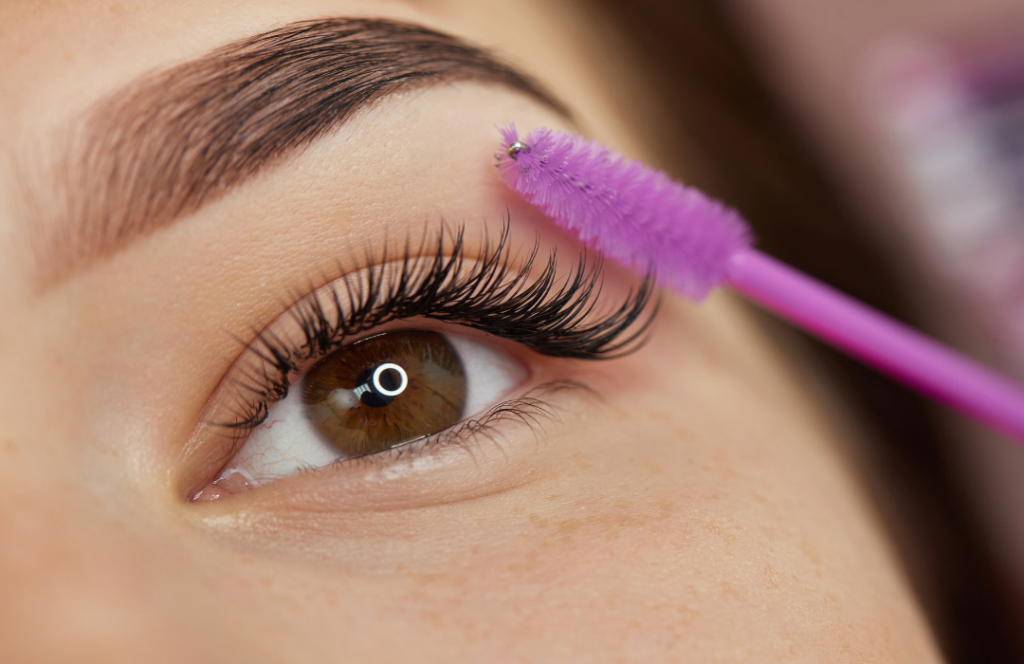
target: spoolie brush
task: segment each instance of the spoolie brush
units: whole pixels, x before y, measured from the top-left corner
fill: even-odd
[[[536,129],[522,142],[513,124],[502,130],[504,140],[498,166],[507,184],[563,228],[575,234],[588,246],[628,267],[646,269],[653,264],[661,284],[698,301],[723,283],[843,351],[922,392],[1024,442],[1024,387],[824,284],[752,248],[752,236],[745,221],[736,212],[660,172],[627,159],[594,142],[544,128]]]

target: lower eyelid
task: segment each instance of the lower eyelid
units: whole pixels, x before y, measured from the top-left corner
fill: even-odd
[[[248,513],[256,521],[239,525],[256,528],[263,514],[273,528],[288,527],[289,519],[281,520],[281,513],[360,512],[387,511],[463,501],[501,492],[529,482],[544,472],[545,464],[539,457],[549,436],[560,426],[565,409],[573,410],[600,397],[591,387],[579,381],[561,379],[546,382],[530,388],[520,397],[497,404],[483,417],[464,420],[450,430],[369,456],[339,460],[325,466],[307,469],[295,475],[274,482],[247,494]]]
[[[561,422],[560,412],[564,405],[558,398],[568,394],[599,400],[600,396],[594,389],[580,381],[568,379],[549,380],[532,387],[519,397],[502,401],[481,412],[477,413],[478,417],[468,417],[447,430],[403,446],[397,446],[376,454],[363,457],[337,460],[333,465],[347,464],[351,466],[383,467],[399,458],[413,458],[432,448],[444,446],[470,452],[482,444],[499,442],[493,435],[501,433],[495,429],[505,424],[524,426],[534,438],[543,434],[547,426]],[[309,469],[313,472],[320,469]]]

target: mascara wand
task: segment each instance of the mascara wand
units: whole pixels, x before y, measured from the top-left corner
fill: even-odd
[[[501,130],[504,141],[498,165],[506,184],[589,247],[627,266],[641,269],[654,265],[660,284],[698,301],[723,283],[830,344],[916,390],[1024,443],[1024,388],[1017,383],[815,279],[755,249],[748,225],[736,212],[696,190],[671,180],[666,174],[627,159],[593,141],[543,128],[536,129],[522,142],[514,125]]]

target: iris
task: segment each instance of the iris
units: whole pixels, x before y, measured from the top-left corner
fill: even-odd
[[[311,370],[303,382],[302,401],[305,415],[323,438],[349,457],[366,456],[443,430],[462,420],[467,398],[466,376],[459,355],[445,336],[437,332],[422,330],[403,330],[376,335],[351,344],[328,356]]]

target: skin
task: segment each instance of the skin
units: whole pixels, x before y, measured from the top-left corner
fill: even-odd
[[[161,3],[12,2],[0,9],[0,192],[0,589],[0,657],[3,661],[192,662],[862,661],[937,662],[936,648],[842,448],[841,428],[812,394],[821,387],[782,358],[738,307],[720,294],[699,306],[667,295],[650,343],[626,358],[597,363],[542,358],[519,347],[493,342],[530,369],[534,381],[572,377],[591,389],[550,396],[557,415],[534,430],[510,424],[470,449],[439,449],[384,464],[358,464],[311,472],[211,503],[188,503],[189,490],[214,476],[224,447],[197,425],[241,351],[236,339],[281,317],[288,294],[338,277],[337,256],[422,229],[424,220],[462,220],[472,238],[511,213],[516,242],[542,241],[573,257],[579,247],[508,192],[492,170],[496,122],[584,131],[641,159],[644,151],[616,119],[613,96],[560,21],[577,15],[527,3],[433,2],[338,2]],[[33,286],[24,230],[33,218],[24,205],[22,171],[89,103],[139,74],[203,54],[217,45],[293,21],[324,16],[384,16],[414,21],[485,44],[543,80],[578,111],[578,128],[519,92],[469,82],[419,90],[384,100],[326,139],[198,212],[43,292]],[[613,268],[608,275],[608,302],[620,297],[633,278]]]

